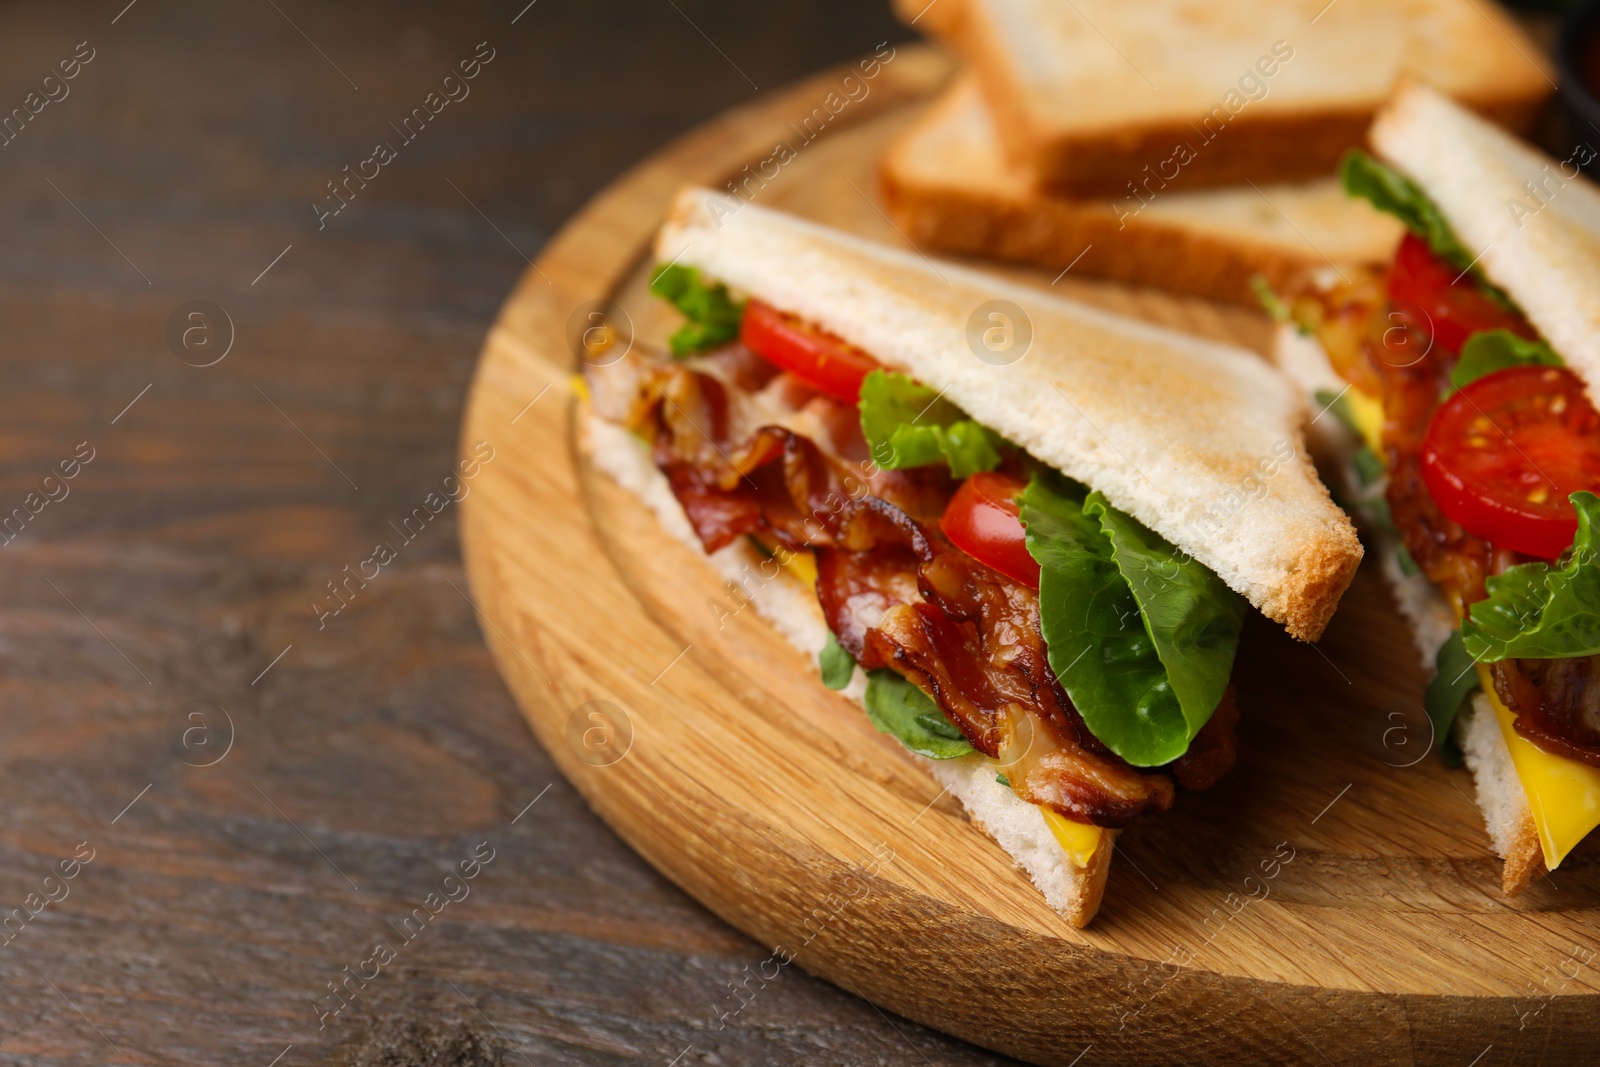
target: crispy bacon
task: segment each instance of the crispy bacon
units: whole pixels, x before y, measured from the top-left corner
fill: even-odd
[[[827,517],[837,512],[845,500],[836,470],[814,443],[781,427],[764,427],[730,453],[720,453],[717,461],[679,459],[668,440],[658,441],[656,458],[707,551],[715,551],[744,534],[764,535],[792,549],[832,540]]]
[[[1494,677],[1497,691],[1508,707],[1518,713],[1514,725],[1517,733],[1550,753],[1600,768],[1600,677],[1600,657],[1590,656],[1563,659],[1521,660],[1495,665]]]
[[[842,642],[863,634],[858,659],[865,668],[891,667],[927,693],[977,750],[1000,761],[1015,792],[1030,803],[1045,804],[1074,820],[1121,828],[1142,812],[1168,810],[1173,800],[1173,782],[1164,775],[1141,773],[1104,749],[1086,728],[1050,670],[1039,623],[1037,593],[957,550],[937,530],[924,528],[891,504],[869,498],[851,510],[842,528],[839,547],[819,552],[819,591],[827,618]],[[905,583],[914,574],[915,597]]]
[[[760,375],[746,364],[756,358],[738,346],[729,346],[745,356],[724,350],[699,362],[703,369],[633,360],[608,368],[595,386],[597,408],[646,435],[653,443],[654,459],[666,476],[708,553],[747,534],[794,549],[830,544],[845,503],[871,495],[890,501],[918,518],[940,515],[955,486],[941,469],[885,470],[864,461],[853,465],[818,446],[811,436],[786,426],[759,422],[749,426],[751,412],[735,410],[735,398],[746,398],[753,384],[803,404],[794,421],[834,438],[847,435],[843,450],[867,455],[855,418],[838,403],[788,379]]]
[[[869,660],[867,635],[892,609],[920,602],[922,598],[918,583],[918,567],[931,551],[922,527],[903,511],[880,498],[866,497],[841,524],[842,536],[836,548],[821,547],[815,552],[818,572],[817,591],[825,620],[842,646],[868,670],[886,664]]]
[[[1486,597],[1485,581],[1492,552],[1488,544],[1442,514],[1423,481],[1421,462],[1423,440],[1448,379],[1455,357],[1437,346],[1418,363],[1404,367],[1377,362],[1383,385],[1384,430],[1383,440],[1390,477],[1386,493],[1393,520],[1411,556],[1421,570],[1438,585],[1458,592],[1464,604]]]
[[[1231,768],[1237,756],[1238,742],[1236,731],[1239,715],[1234,688],[1230,683],[1211,717],[1194,738],[1185,754],[1171,764],[1170,769],[1177,782],[1188,789],[1199,790],[1211,787]]]
[[[747,534],[816,554],[818,596],[826,621],[841,643],[866,669],[892,668],[927,693],[977,750],[999,761],[1018,796],[1077,820],[1119,828],[1143,812],[1167,810],[1173,802],[1174,782],[1167,774],[1137,770],[1107,750],[1088,730],[1049,667],[1039,623],[1038,594],[951,546],[935,524],[956,488],[942,467],[887,472],[867,463],[852,466],[796,431],[768,423],[740,437],[736,431],[739,381],[681,365],[655,366],[624,378],[635,394],[626,406],[632,426],[654,441],[654,455],[707,551],[714,551]],[[1210,784],[1234,761],[1236,712],[1230,692],[1188,754],[1170,769],[1179,780],[1196,789]],[[864,442],[844,442],[844,450],[864,456]]]

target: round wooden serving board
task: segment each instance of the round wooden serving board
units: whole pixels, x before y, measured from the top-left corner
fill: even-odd
[[[726,115],[661,152],[595,199],[551,244],[508,301],[484,348],[466,415],[461,454],[494,447],[462,508],[465,557],[488,642],[532,729],[597,812],[644,857],[708,907],[773,951],[721,1005],[707,1005],[703,1048],[714,1048],[719,1026],[754,1025],[790,961],[884,1007],[977,1043],[1039,1064],[1254,1063],[1429,1064],[1593,1063],[1600,1059],[1600,985],[1594,908],[1600,868],[1584,850],[1517,900],[1504,900],[1467,774],[1440,766],[1418,703],[1425,676],[1375,567],[1364,567],[1319,647],[1299,645],[1259,617],[1248,623],[1235,675],[1243,715],[1240,763],[1213,791],[1181,795],[1172,813],[1143,820],[1121,837],[1102,911],[1088,931],[1064,924],[1000,849],[853,703],[823,688],[809,664],[627,493],[587,464],[577,450],[568,319],[585,302],[612,299],[627,309],[642,341],[658,341],[671,319],[644,290],[650,241],[673,191],[686,182],[720,186],[785,143],[797,151],[756,200],[893,243],[900,240],[875,203],[874,158],[950,72],[944,59],[904,46],[809,145],[801,120],[844,98],[840,69]],[[1267,324],[1252,314],[1067,278],[1054,287],[1086,301],[1262,349]]]

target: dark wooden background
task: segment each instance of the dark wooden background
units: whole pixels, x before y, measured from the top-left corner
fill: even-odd
[[[498,681],[464,592],[453,512],[448,508],[320,630],[313,605],[353,568],[450,474],[464,392],[482,336],[525,262],[590,192],[694,123],[785,81],[903,35],[879,2],[747,3],[671,0],[319,5],[302,0],[31,2],[0,5],[0,114],[20,106],[85,41],[95,57],[0,152],[0,517],[22,507],[28,523],[0,548],[0,916],[15,915],[0,953],[0,1062],[11,1064],[419,1062],[578,1064],[979,1064],[997,1060],[789,970],[721,1030],[716,1017],[736,1004],[728,986],[769,955],[687,899],[620,844],[554,772]],[[320,232],[311,204],[347,163],[353,167],[482,40],[495,51],[465,100],[450,105]],[[191,300],[211,300],[231,322],[233,345],[216,365],[167,341],[169,317]],[[485,840],[496,858],[408,944],[392,928]],[[359,967],[381,939],[399,954],[334,1017],[327,985]],[[71,881],[45,880],[60,859],[94,853]],[[70,482],[45,478],[63,459],[94,453]],[[230,327],[212,312],[209,352],[219,352]]]

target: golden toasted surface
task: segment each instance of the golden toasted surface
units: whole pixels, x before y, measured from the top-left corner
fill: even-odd
[[[1011,157],[1031,162],[1044,180],[1076,191],[1113,193],[1170,157],[1175,143],[1188,144],[1196,157],[1181,166],[1183,181],[1198,183],[1299,178],[1327,172],[1343,151],[1359,142],[1362,131],[1399,78],[1413,75],[1506,122],[1524,121],[1554,87],[1540,51],[1504,13],[1486,0],[1280,0],[1271,3],[1233,4],[1212,0],[1082,0],[1068,5],[1049,0],[941,0],[917,22],[961,52],[980,78]]]
[[[1524,891],[1534,878],[1545,873],[1543,854],[1536,828],[1530,814],[1523,822],[1514,828],[1513,844],[1505,856],[1502,880],[1502,892],[1508,896],[1515,896]]]

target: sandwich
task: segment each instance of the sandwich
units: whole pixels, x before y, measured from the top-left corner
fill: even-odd
[[[1074,0],[895,0],[901,18],[933,33],[960,55],[979,80],[1010,162],[1026,167],[1043,185],[1076,195],[1113,196],[1130,207],[1175,183],[1182,187],[1320,178],[1332,174],[1343,152],[1360,144],[1372,117],[1401,76],[1414,75],[1502,123],[1520,128],[1533,119],[1554,85],[1538,47],[1491,0],[1275,0],[1271,3],[1231,4],[1210,0]]]
[[[1141,816],[1169,809],[1177,788],[1205,788],[1230,766],[1236,749],[1232,669],[1247,603],[1307,641],[1320,635],[1362,553],[1348,517],[1333,504],[1303,449],[1306,405],[1290,383],[1253,353],[1153,327],[699,189],[681,192],[657,238],[651,288],[684,316],[663,351],[607,351],[585,358],[583,441],[590,457],[733,578],[752,569],[773,580],[746,584],[745,596],[817,665],[821,683],[858,700],[873,725],[908,749],[1035,881],[1049,905],[1075,926],[1087,925],[1101,903],[1117,833]]]
[[[1389,262],[1403,229],[1397,220],[1345,195],[1331,168],[1319,180],[1143,194],[1133,200],[1071,197],[1041,189],[1033,174],[1005,157],[988,107],[974,78],[963,75],[884,153],[878,168],[885,207],[902,233],[920,247],[1029,264],[1076,277],[1095,276],[1255,307],[1260,284],[1279,292],[1296,288],[1327,264],[1375,266]]]
[[[1403,220],[1408,232],[1386,271],[1330,274],[1301,291],[1278,295],[1279,361],[1334,416],[1319,422],[1320,446],[1340,456],[1346,497],[1377,535],[1380,561],[1415,632],[1423,661],[1436,672],[1424,700],[1442,756],[1471,770],[1492,846],[1503,861],[1502,888],[1509,896],[1553,870],[1600,820],[1600,562],[1595,553],[1600,500],[1600,416],[1593,405],[1600,361],[1600,195],[1578,172],[1597,152],[1584,142],[1562,161],[1543,155],[1427,86],[1403,84],[1371,129],[1371,151],[1351,153],[1341,169],[1348,190]]]

